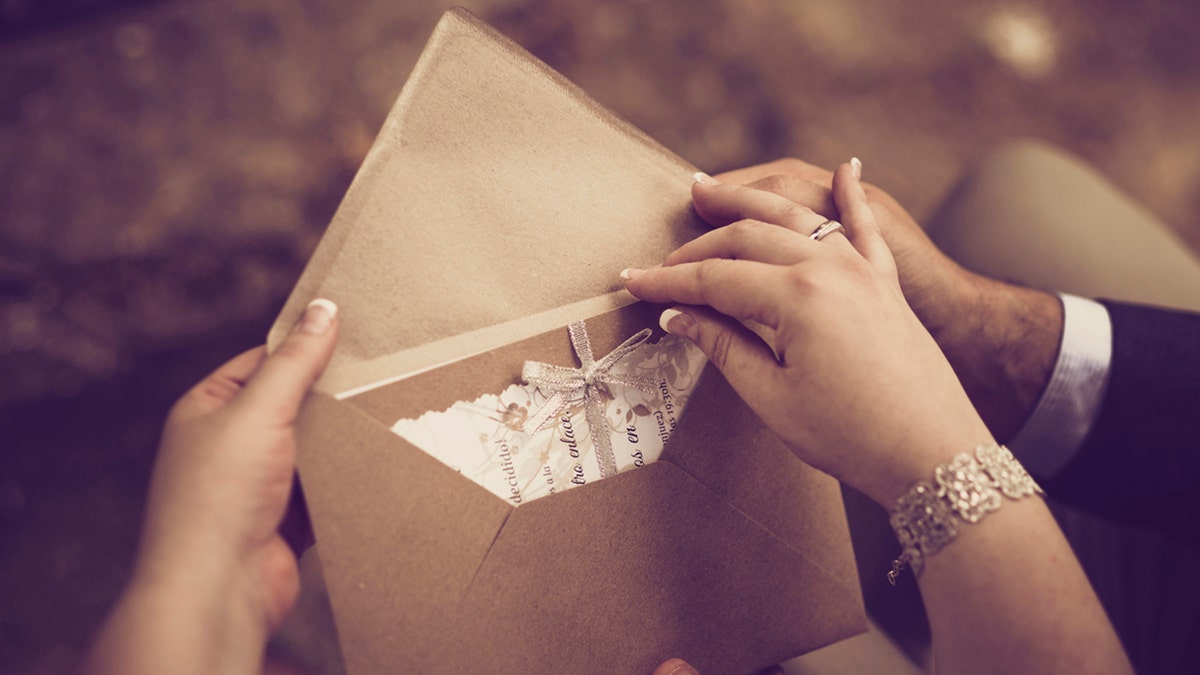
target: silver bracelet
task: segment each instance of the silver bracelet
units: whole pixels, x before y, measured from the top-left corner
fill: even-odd
[[[908,565],[918,577],[923,569],[925,557],[939,551],[957,536],[957,519],[975,524],[990,512],[1000,508],[1003,495],[1013,500],[1044,492],[1007,448],[1000,444],[977,446],[974,457],[964,452],[936,468],[934,477],[936,486],[926,481],[919,482],[898,500],[889,520],[902,548],[901,556],[892,563],[892,570],[886,575],[893,586],[901,570]]]

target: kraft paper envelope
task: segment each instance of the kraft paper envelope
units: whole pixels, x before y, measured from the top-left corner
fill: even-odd
[[[865,630],[859,586],[837,482],[799,462],[745,407],[716,370],[708,366],[659,462],[514,508],[391,432],[391,424],[517,383],[525,359],[576,366],[565,325],[586,318],[595,352],[603,355],[631,334],[656,323],[657,311],[623,292],[616,276],[623,267],[653,265],[680,244],[705,230],[689,206],[692,167],[589,99],[569,82],[462,9],[444,16],[270,336],[276,346],[313,297],[328,297],[340,305],[341,334],[336,354],[301,412],[299,466],[348,672],[567,672],[648,673],[667,657],[682,656],[707,673],[745,673]]]

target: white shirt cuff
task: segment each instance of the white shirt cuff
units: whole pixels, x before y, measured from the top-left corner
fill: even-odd
[[[1080,448],[1100,410],[1107,384],[1112,354],[1112,325],[1107,310],[1095,301],[1060,293],[1064,314],[1063,336],[1051,379],[1029,419],[1009,446],[1013,453],[1031,473],[1042,479],[1052,478],[1066,466]]]

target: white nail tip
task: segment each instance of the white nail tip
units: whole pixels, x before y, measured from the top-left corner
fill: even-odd
[[[680,310],[672,308],[664,310],[660,316],[659,324],[663,331],[669,333],[671,332],[668,326],[669,322],[675,317],[684,314]]]
[[[713,185],[717,183],[717,181],[707,174],[703,172],[697,172],[692,175],[692,177],[695,183],[709,185]]]
[[[306,307],[306,309],[310,308],[314,306],[319,306],[323,308],[327,311],[331,318],[336,317],[338,310],[337,304],[327,299],[319,298],[311,301]]]

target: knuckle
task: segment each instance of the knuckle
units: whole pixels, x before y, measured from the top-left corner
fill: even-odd
[[[814,280],[813,265],[797,264],[787,269],[785,273],[785,279],[788,287],[791,291],[799,293],[810,293],[818,287]]]
[[[708,358],[718,369],[723,371],[728,363],[729,359],[729,355],[733,342],[733,335],[731,331],[723,328],[713,329],[708,341]]]
[[[768,192],[783,196],[786,196],[793,193],[795,185],[799,181],[795,177],[783,174],[775,174],[766,177],[756,182],[755,187]]]
[[[295,362],[303,360],[307,353],[307,346],[303,340],[293,336],[281,344],[269,358],[284,362]]]
[[[759,235],[761,231],[759,227],[763,224],[753,219],[744,219],[735,222],[728,226],[728,232],[730,236],[734,241],[738,241],[753,238]]]
[[[788,201],[780,205],[777,217],[780,219],[781,223],[793,228],[797,228],[802,227],[803,221],[814,213],[811,209],[795,202]]]
[[[232,400],[240,389],[240,385],[230,378],[217,375],[205,379],[185,395],[223,401]]]
[[[788,157],[777,160],[778,169],[779,168],[786,173],[797,173],[808,167],[808,164],[798,158],[792,157]]]
[[[696,285],[700,300],[706,304],[711,304],[712,300],[720,285],[728,282],[727,273],[730,265],[733,261],[728,259],[714,258],[701,261],[696,268]]]
[[[714,283],[723,271],[725,260],[719,259],[707,259],[700,262],[696,268],[696,278],[701,290]]]

